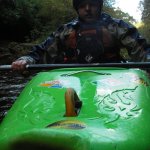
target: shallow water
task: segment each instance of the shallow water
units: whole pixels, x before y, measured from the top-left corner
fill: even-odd
[[[27,77],[24,76],[18,73],[10,71],[6,71],[8,72],[0,72],[0,123],[4,117],[7,113],[8,111],[11,107],[22,90],[25,86],[30,79],[31,81],[32,76],[33,75],[31,75]]]

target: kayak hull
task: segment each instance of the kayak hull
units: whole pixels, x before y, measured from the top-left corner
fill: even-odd
[[[45,149],[86,150],[124,150],[128,149],[133,150],[146,150],[150,148],[150,132],[149,128],[150,124],[150,81],[147,73],[141,70],[137,69],[107,68],[76,68],[74,69],[57,69],[52,71],[40,73],[31,80],[22,92],[9,112],[0,125],[0,131],[1,135],[0,140],[0,149],[5,150],[16,150],[21,148],[28,149]],[[74,89],[75,92],[82,104],[79,108],[75,109],[75,115],[66,116],[66,93],[69,88]],[[70,99],[74,99],[72,95]]]

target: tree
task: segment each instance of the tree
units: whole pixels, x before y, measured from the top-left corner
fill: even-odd
[[[141,2],[141,7],[140,7],[142,11],[142,19],[143,23],[141,27],[141,28],[138,29],[142,32],[142,33],[147,39],[150,43],[150,8],[149,10],[150,6],[150,1],[148,0],[144,0],[142,1]]]
[[[0,5],[6,4],[9,5],[15,5],[15,0],[0,0]]]
[[[43,39],[47,36],[54,30],[62,24],[72,20],[72,19],[77,16],[72,6],[72,0],[42,0],[44,1],[38,0],[0,0],[0,28],[1,36],[0,38],[5,39],[9,39],[18,41],[24,41],[25,39],[28,41],[33,41],[39,38]],[[113,6],[115,2],[115,0],[105,0],[104,3],[104,11],[117,18],[123,19],[128,22],[132,22],[134,19],[127,14],[118,9],[114,9]]]
[[[23,40],[26,35],[31,33],[29,32],[33,29],[33,25],[35,24],[35,15],[37,12],[37,11],[34,6],[34,3],[31,3],[30,0],[15,0],[17,1],[9,0],[1,0],[0,7],[0,29],[1,37],[4,41],[4,39]]]
[[[112,17],[124,20],[126,22],[131,23],[135,23],[136,21],[134,18],[127,13],[123,12],[120,8],[115,8],[113,7],[116,2],[116,0],[105,0],[104,3],[104,8],[103,8],[105,12],[111,15]]]

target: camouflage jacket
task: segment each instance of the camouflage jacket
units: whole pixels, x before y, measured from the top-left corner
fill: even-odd
[[[98,57],[95,55],[100,55],[97,60],[95,61],[99,63],[102,62],[117,62],[123,60],[120,54],[120,50],[123,48],[127,49],[128,53],[130,57],[130,61],[137,62],[141,62],[148,61],[147,58],[147,46],[146,41],[145,39],[141,37],[136,28],[131,25],[128,24],[121,20],[112,18],[112,17],[107,14],[103,13],[102,13],[96,28],[100,29],[100,35],[101,33],[100,39],[102,48],[101,53],[95,51],[96,54],[92,57]],[[24,56],[18,59],[26,59],[29,64],[34,63],[79,63],[83,61],[78,61],[78,42],[78,38],[81,33],[80,34],[81,23],[79,19],[76,19],[69,23],[63,25],[59,28],[53,33],[42,43],[33,47],[31,52],[26,56]],[[88,44],[92,42],[86,43],[85,42],[80,44],[83,49],[91,46]],[[89,56],[85,54],[83,58],[80,59],[88,58],[86,57]],[[88,29],[88,33],[89,33],[94,29]],[[86,61],[84,62],[90,63],[94,62],[92,61]],[[88,59],[89,60],[90,56]]]

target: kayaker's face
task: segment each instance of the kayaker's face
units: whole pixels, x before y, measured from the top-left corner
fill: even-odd
[[[88,1],[84,1],[79,7],[77,11],[80,19],[83,21],[88,23],[96,21],[99,17],[100,13],[100,9],[98,3],[96,2]]]

